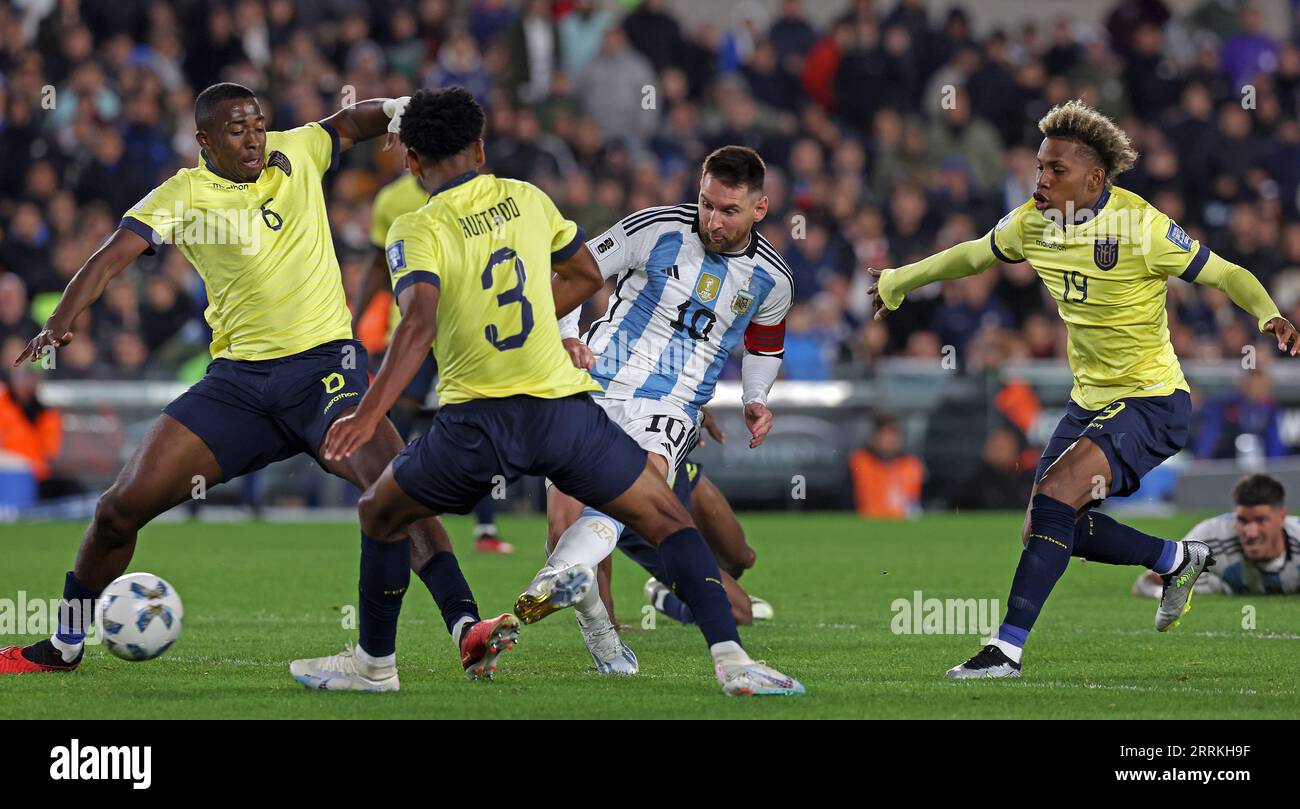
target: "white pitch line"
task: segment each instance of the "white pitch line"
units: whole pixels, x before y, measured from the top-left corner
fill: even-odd
[[[1186,631],[1172,630],[1176,635],[1215,638],[1227,638],[1300,641],[1300,634],[1289,632],[1255,631],[1214,631],[1210,630],[1196,631]],[[1110,629],[1083,629],[1077,628],[1070,631],[1080,634],[1109,634],[1129,636],[1149,636],[1153,635],[1154,630],[1145,630],[1114,628]]]

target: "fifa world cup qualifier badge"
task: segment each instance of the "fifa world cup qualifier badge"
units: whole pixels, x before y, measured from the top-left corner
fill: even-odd
[[[1119,238],[1109,238],[1107,239],[1097,239],[1094,244],[1094,261],[1097,267],[1104,271],[1110,270],[1116,265],[1119,254]]]

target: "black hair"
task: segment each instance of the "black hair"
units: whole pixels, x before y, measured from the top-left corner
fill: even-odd
[[[1235,504],[1239,506],[1282,506],[1285,501],[1285,491],[1282,483],[1272,476],[1262,473],[1255,473],[1242,478],[1235,486],[1233,490],[1233,499]]]
[[[250,98],[256,100],[256,94],[250,89],[242,85],[230,82],[221,82],[210,86],[205,89],[196,97],[194,110],[196,126],[200,129],[205,129],[208,125],[215,108],[219,103],[230,100]]]
[[[422,159],[437,162],[454,156],[482,138],[486,119],[484,111],[468,90],[458,86],[437,89],[421,89],[413,95],[402,116],[400,128],[400,140]]]
[[[703,175],[709,175],[727,187],[733,188],[744,185],[749,191],[762,192],[765,179],[765,163],[755,150],[747,147],[731,145],[721,147],[710,154],[705,160],[703,166]]]

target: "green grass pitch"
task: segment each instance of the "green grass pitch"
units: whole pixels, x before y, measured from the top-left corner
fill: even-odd
[[[1020,514],[931,516],[911,523],[864,522],[850,515],[741,515],[759,561],[741,583],[774,604],[776,620],[741,631],[749,652],[802,680],[810,693],[802,698],[730,699],[719,693],[699,631],[659,617],[654,628],[627,633],[643,669],[634,679],[597,675],[570,614],[561,613],[527,628],[493,683],[467,683],[432,600],[416,577],[406,599],[398,641],[402,691],[391,695],[316,693],[301,688],[287,674],[290,658],[337,653],[357,633],[343,627],[344,606],[356,604],[357,528],[347,524],[160,524],[144,529],[131,570],[154,572],[172,581],[185,601],[185,630],[177,645],[159,660],[131,664],[92,647],[80,672],[66,675],[0,677],[0,718],[962,718],[1154,718],[1167,717],[1300,718],[1300,690],[1293,668],[1300,645],[1300,598],[1198,596],[1180,628],[1160,635],[1151,627],[1156,603],[1128,595],[1135,570],[1073,561],[1030,638],[1023,680],[952,683],[941,678],[944,670],[978,650],[979,635],[893,633],[895,598],[996,598],[1001,612],[1019,549]],[[0,529],[0,599],[56,597],[80,536],[81,524],[9,524]],[[505,517],[498,524],[519,549],[512,558],[462,553],[463,566],[486,615],[506,611],[541,561],[542,519]],[[614,590],[621,622],[641,624],[643,571],[617,555]],[[1180,537],[1194,517],[1133,520],[1140,529]],[[459,547],[469,548],[470,521],[454,517],[447,522]],[[0,645],[32,639],[0,637]]]

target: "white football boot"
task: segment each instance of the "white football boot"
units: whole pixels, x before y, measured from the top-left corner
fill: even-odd
[[[349,644],[343,652],[329,657],[293,660],[290,667],[293,678],[306,688],[317,690],[376,692],[399,691],[399,681],[395,664],[387,666],[372,666],[358,658],[356,649]]]
[[[578,564],[556,569],[547,567],[542,569],[515,602],[514,613],[525,624],[535,623],[550,614],[564,608],[571,607],[578,603],[596,583],[595,570],[590,566]]]
[[[624,643],[607,616],[602,620],[585,621],[581,613],[575,612],[588,650],[592,657],[598,671],[603,674],[634,675],[639,672],[639,664],[635,653]]]
[[[804,686],[799,682],[767,665],[764,661],[752,661],[744,662],[729,659],[715,661],[715,673],[724,693],[730,696],[796,696],[806,693]]]
[[[752,595],[749,596],[752,618],[756,621],[771,621],[774,617],[774,610],[770,603],[763,599]]]
[[[1162,585],[1160,600],[1155,618],[1155,627],[1160,633],[1178,627],[1182,618],[1191,608],[1191,602],[1196,582],[1200,576],[1207,568],[1215,565],[1216,561],[1208,544],[1193,540],[1183,541],[1184,558],[1182,564],[1174,571],[1161,577]]]

